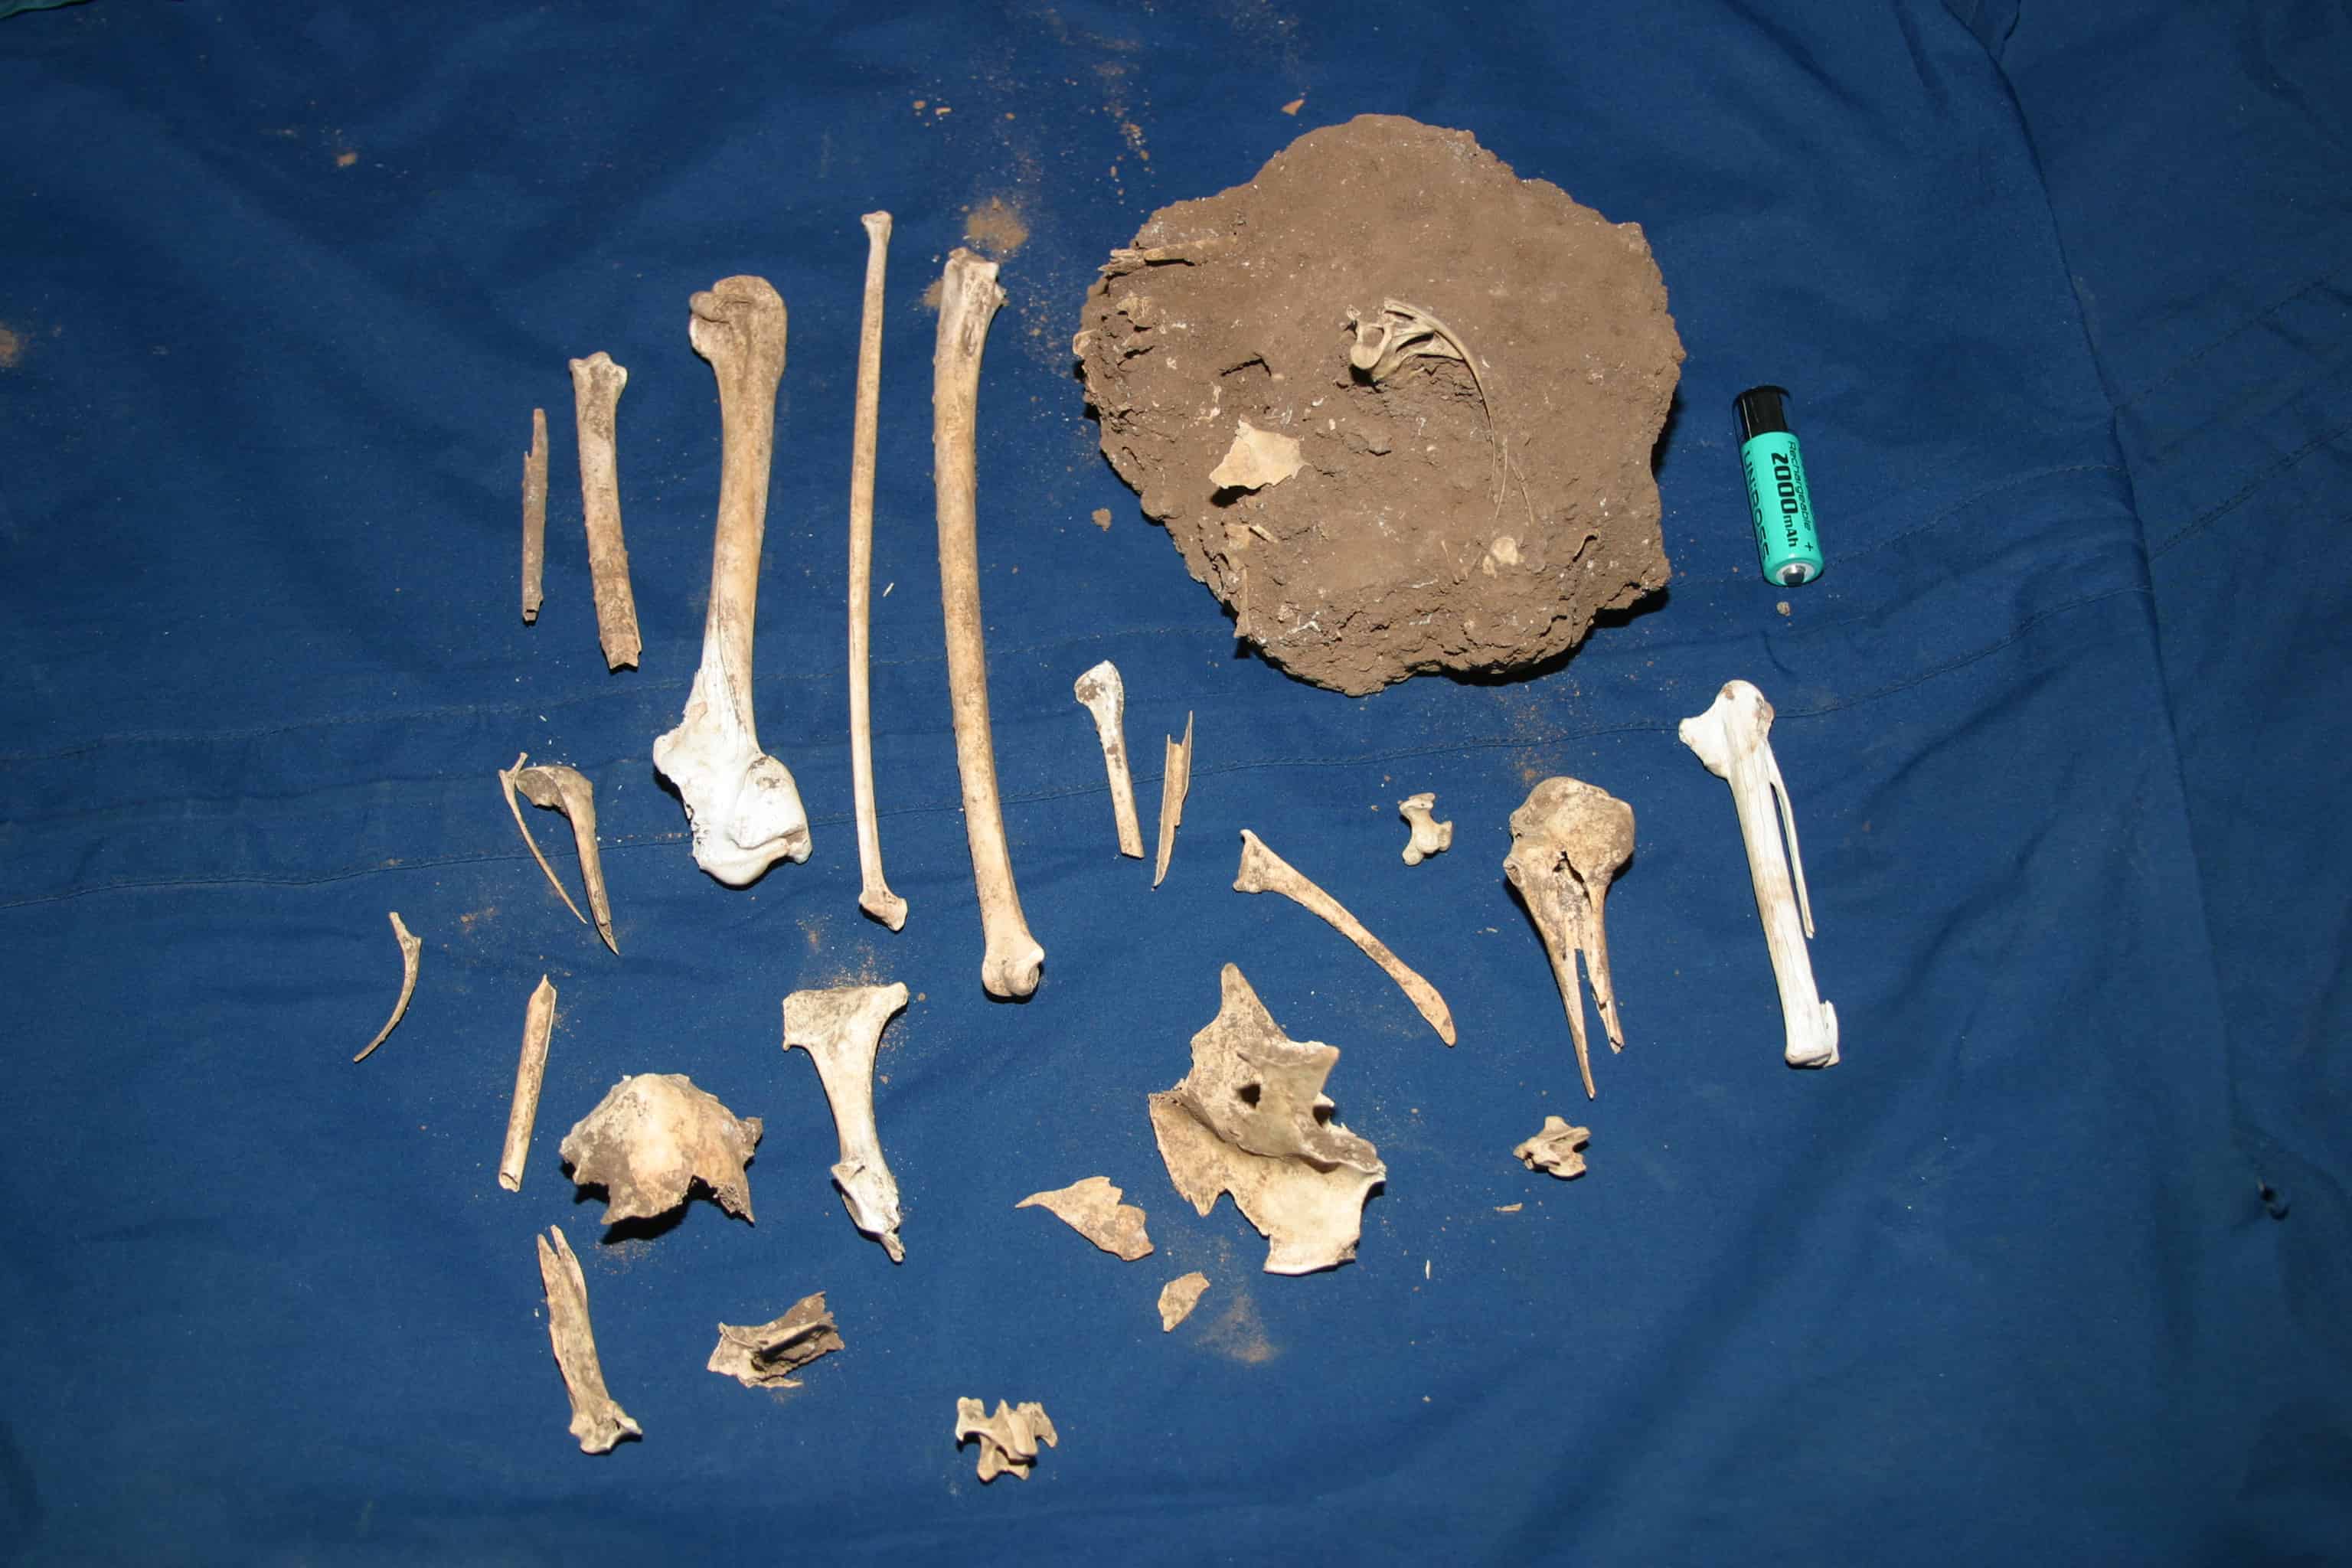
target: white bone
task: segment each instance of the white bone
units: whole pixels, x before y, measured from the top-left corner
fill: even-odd
[[[585,1453],[608,1453],[624,1436],[641,1437],[643,1429],[610,1395],[605,1385],[594,1342],[582,1268],[561,1228],[550,1227],[551,1237],[536,1237],[538,1259],[548,1307],[549,1333],[572,1411],[569,1429]]]
[[[1093,719],[1105,760],[1120,855],[1140,858],[1143,851],[1131,777],[1123,733],[1123,682],[1115,664],[1106,659],[1083,673],[1073,685],[1076,700],[1088,710]]]
[[[1433,985],[1400,959],[1339,901],[1265,846],[1252,830],[1242,829],[1244,847],[1234,889],[1244,893],[1277,892],[1319,916],[1376,963],[1401,989],[1448,1047],[1455,1045],[1456,1031],[1449,1008]]]
[[[544,973],[529,1000],[509,1117],[498,1173],[501,1187],[509,1192],[520,1192],[527,1154],[541,1096],[558,993]]]
[[[841,1157],[831,1171],[855,1225],[877,1238],[895,1263],[903,1261],[905,1252],[897,1233],[900,1219],[898,1193],[879,1145],[874,1113],[873,1075],[879,1037],[889,1018],[907,1005],[908,992],[902,983],[881,986],[853,986],[794,992],[782,1001],[783,1047],[805,1049],[814,1062],[835,1122]]]
[[[1539,782],[1509,820],[1514,844],[1504,863],[1507,878],[1524,901],[1543,939],[1566,1013],[1588,1099],[1595,1097],[1581,994],[1575,972],[1580,952],[1613,1052],[1623,1049],[1622,1025],[1613,993],[1604,926],[1605,900],[1610,882],[1634,848],[1634,816],[1629,805],[1602,790],[1572,778],[1556,777]]]
[[[413,995],[418,977],[422,941],[408,931],[397,911],[391,911],[388,916],[402,954],[404,973],[402,985],[394,1006],[389,1017],[378,1033],[353,1058],[354,1063],[363,1060],[386,1039],[403,1018]]]
[[[987,1416],[982,1400],[959,1397],[955,1436],[959,1448],[969,1437],[980,1438],[977,1472],[982,1482],[992,1481],[998,1474],[1010,1473],[1025,1481],[1036,1458],[1040,1441],[1047,1447],[1058,1446],[1057,1434],[1040,1403],[1027,1402],[1014,1408],[1000,1399],[995,1415]]]
[[[533,439],[524,459],[522,504],[523,508],[521,616],[526,623],[535,623],[542,602],[545,525],[549,474],[546,418],[544,408],[534,408],[532,417]]]
[[[593,789],[590,781],[576,770],[562,764],[527,765],[527,753],[522,753],[513,767],[499,774],[511,812],[539,865],[572,912],[586,922],[537,845],[517,804],[518,792],[538,807],[560,810],[572,827],[583,879],[600,937],[616,956],[619,952],[612,928],[609,898],[601,865]]]
[[[635,607],[618,494],[615,447],[617,405],[629,373],[601,351],[584,359],[571,360],[570,368],[574,385],[577,441],[586,534],[601,646],[610,670],[638,666],[642,643]]]
[[[1412,866],[1450,847],[1454,835],[1454,823],[1433,820],[1435,795],[1423,791],[1398,803],[1401,816],[1409,823],[1410,837],[1401,856],[1406,865]]]
[[[1135,1205],[1121,1204],[1122,1190],[1100,1175],[1086,1178],[1066,1188],[1035,1193],[1016,1204],[1016,1209],[1041,1205],[1097,1247],[1127,1261],[1138,1260],[1154,1250],[1146,1230],[1146,1212]]]
[[[790,1373],[845,1346],[822,1291],[802,1299],[782,1315],[767,1323],[749,1326],[719,1324],[719,1338],[707,1363],[707,1371],[735,1377],[742,1386],[792,1388],[801,1384]]]
[[[1579,1176],[1586,1173],[1586,1160],[1581,1151],[1590,1141],[1590,1130],[1573,1126],[1556,1115],[1547,1115],[1542,1131],[1514,1148],[1513,1152],[1530,1171],[1541,1169],[1563,1180]]]
[[[1162,1288],[1157,1304],[1164,1332],[1171,1331],[1189,1316],[1212,1282],[1200,1271],[1192,1271],[1168,1281]]]
[[[607,1191],[606,1225],[655,1217],[683,1205],[696,1183],[707,1189],[722,1209],[750,1221],[753,1219],[745,1168],[764,1131],[760,1118],[740,1118],[682,1074],[641,1074],[623,1079],[564,1138],[558,1152],[579,1186],[604,1186]]]
[[[1193,714],[1189,711],[1182,742],[1164,737],[1162,795],[1157,830],[1157,849],[1153,888],[1160,886],[1167,872],[1188,793],[1194,737]]]
[[[1209,478],[1217,489],[1255,490],[1278,484],[1297,473],[1303,465],[1300,442],[1297,437],[1254,426],[1246,418],[1241,418],[1229,449]]]
[[[887,257],[892,225],[891,214],[879,210],[861,216],[870,243],[864,288],[855,409],[849,520],[848,674],[852,773],[861,878],[860,909],[895,931],[904,928],[907,902],[887,887],[879,843],[873,771],[868,667],[874,493],[876,479],[880,359]]]

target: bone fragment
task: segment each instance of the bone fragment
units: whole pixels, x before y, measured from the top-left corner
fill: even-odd
[[[629,374],[603,352],[569,362],[574,385],[578,449],[584,521],[601,646],[610,670],[638,666],[641,643],[624,538],[617,480],[615,441],[617,405]]]
[[[1622,1021],[1613,994],[1604,926],[1605,900],[1611,881],[1634,848],[1634,815],[1628,805],[1599,788],[1569,777],[1554,777],[1538,783],[1509,820],[1514,843],[1503,864],[1507,878],[1520,896],[1542,936],[1564,1005],[1588,1099],[1595,1096],[1576,956],[1580,952],[1613,1052],[1622,1050]]]
[[[527,766],[528,753],[520,753],[514,765],[499,775],[510,812],[541,868],[574,916],[587,922],[541,851],[520,810],[518,792],[537,806],[560,810],[572,826],[584,883],[600,936],[616,956],[619,951],[612,929],[608,893],[601,868],[592,784],[577,771],[562,763]]]
[[[1270,1241],[1265,1271],[1296,1276],[1351,1260],[1360,1236],[1362,1204],[1387,1173],[1374,1146],[1329,1117],[1334,1103],[1320,1091],[1340,1052],[1327,1044],[1290,1040],[1276,1024],[1237,967],[1228,963],[1221,972],[1222,1003],[1217,1017],[1192,1038],[1192,1068],[1178,1085],[1150,1097],[1150,1112],[1159,1147],[1176,1190],[1205,1217],[1221,1194],[1230,1192],[1242,1213]]]
[[[540,1270],[547,1300],[549,1333],[572,1411],[569,1429],[584,1453],[607,1453],[625,1436],[642,1437],[641,1427],[607,1392],[594,1342],[583,1271],[561,1227],[550,1227],[551,1237],[536,1237]]]
[[[696,862],[726,886],[747,886],[780,859],[805,862],[812,847],[805,812],[789,768],[760,749],[753,707],[753,635],[772,449],[774,405],[785,361],[788,311],[770,283],[756,276],[723,279],[690,300],[689,339],[716,373],[722,422],[722,472],[714,541],[712,579],[701,658],[679,725],[653,742],[654,764],[677,788],[688,816]]]
[[[822,1291],[802,1299],[781,1316],[765,1324],[752,1326],[718,1325],[720,1336],[708,1362],[708,1371],[735,1377],[745,1388],[801,1386],[789,1373],[824,1355],[845,1348]]]
[[[1135,1261],[1155,1250],[1145,1230],[1146,1214],[1140,1207],[1121,1204],[1122,1190],[1102,1176],[1092,1176],[1062,1189],[1035,1193],[1021,1201],[1015,1207],[1043,1206],[1100,1248],[1128,1261]]]
[[[984,1400],[959,1397],[955,1435],[958,1447],[971,1437],[979,1438],[978,1476],[982,1482],[992,1481],[998,1474],[1010,1473],[1025,1481],[1036,1458],[1040,1441],[1049,1447],[1058,1446],[1057,1434],[1041,1405],[1031,1401],[1013,1408],[1001,1399],[993,1416],[986,1415]]]
[[[521,557],[521,617],[527,623],[535,623],[542,600],[545,528],[549,472],[545,409],[534,408],[532,417],[532,444],[524,458],[522,500],[523,511]]]
[[[1788,791],[1768,740],[1774,711],[1756,686],[1737,679],[1726,684],[1707,711],[1681,721],[1679,736],[1710,770],[1730,785],[1785,1018],[1785,1059],[1791,1067],[1827,1067],[1839,1062],[1839,1030],[1833,1006],[1818,995],[1806,942],[1814,930]]]
[[[1406,865],[1412,866],[1450,847],[1454,835],[1454,823],[1433,820],[1435,795],[1431,792],[1422,792],[1399,802],[1400,814],[1409,824],[1410,838],[1401,856]]]
[[[1193,1271],[1170,1280],[1161,1289],[1158,1301],[1158,1309],[1164,1332],[1171,1331],[1189,1316],[1211,1283],[1205,1275],[1198,1271]]]
[[[529,1000],[508,1126],[498,1176],[502,1188],[512,1193],[520,1191],[541,1089],[558,993],[544,973]]]
[[[1177,831],[1187,797],[1193,743],[1193,715],[1189,711],[1182,742],[1166,739],[1161,798],[1158,827],[1158,841],[1153,888],[1160,886],[1167,872]]]
[[[1244,848],[1234,889],[1244,893],[1278,892],[1319,916],[1376,963],[1401,989],[1448,1047],[1455,1045],[1456,1034],[1449,1008],[1436,989],[1423,976],[1403,963],[1339,901],[1267,847],[1252,830],[1243,829]]]
[[[1297,474],[1302,466],[1300,441],[1297,437],[1253,426],[1246,418],[1240,418],[1231,446],[1217,467],[1210,473],[1211,483],[1219,489],[1255,490],[1279,483]]]
[[[643,1074],[622,1079],[589,1115],[574,1125],[559,1148],[577,1186],[604,1186],[607,1191],[606,1225],[658,1216],[684,1204],[693,1184],[699,1182],[725,1211],[752,1220],[746,1170],[763,1131],[760,1118],[737,1118],[719,1100],[678,1074]]]
[[[849,518],[848,676],[852,774],[861,878],[860,909],[895,932],[904,927],[907,903],[887,886],[879,842],[871,752],[869,650],[874,492],[876,480],[880,360],[887,258],[893,220],[888,211],[876,211],[860,218],[870,241],[865,279],[856,392]]]
[[[814,1060],[835,1121],[840,1156],[831,1172],[855,1225],[879,1241],[894,1263],[903,1261],[905,1252],[897,1233],[900,1221],[898,1192],[880,1147],[874,1116],[873,1075],[879,1037],[889,1018],[906,1005],[908,993],[903,983],[879,986],[853,986],[794,992],[782,1001],[783,1048],[805,1050]]]
[[[412,997],[417,981],[422,942],[405,926],[397,911],[390,911],[389,916],[403,958],[404,974],[400,992],[391,1015],[375,1037],[352,1058],[355,1063],[363,1060],[386,1039],[402,1019]]]
[[[1590,1129],[1572,1126],[1557,1115],[1548,1115],[1541,1131],[1514,1148],[1513,1152],[1529,1170],[1542,1169],[1561,1179],[1570,1179],[1585,1173],[1587,1167],[1582,1150],[1590,1140]]]
[[[587,923],[587,919],[579,910],[539,847],[520,810],[517,793],[516,777],[528,763],[528,752],[520,753],[511,768],[499,771],[498,775],[503,796],[520,833],[542,872],[566,906],[583,924]]]
[[[1123,731],[1123,681],[1115,665],[1107,659],[1085,671],[1074,685],[1075,699],[1088,710],[1093,719],[1105,760],[1120,854],[1140,858],[1143,849]]]
[[[939,549],[950,692],[967,834],[985,942],[982,975],[985,991],[998,997],[1025,997],[1035,992],[1045,952],[1026,926],[1016,888],[1003,827],[990,724],[976,531],[976,401],[982,351],[990,321],[1006,296],[996,282],[997,266],[959,247],[949,256],[943,273],[934,364],[934,463]]]

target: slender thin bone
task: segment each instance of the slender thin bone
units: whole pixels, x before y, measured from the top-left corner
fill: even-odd
[[[1181,743],[1171,739],[1165,741],[1162,794],[1158,826],[1158,839],[1153,888],[1159,887],[1166,875],[1188,792],[1193,742],[1193,714],[1188,710],[1187,723]]]
[[[509,1116],[498,1175],[500,1185],[509,1192],[520,1192],[542,1085],[558,993],[544,973],[529,1000]]]
[[[1058,1445],[1057,1434],[1040,1403],[1027,1402],[1015,1408],[1001,1399],[993,1416],[985,1414],[984,1401],[965,1397],[959,1399],[955,1436],[959,1447],[970,1437],[980,1437],[977,1473],[982,1482],[992,1481],[998,1474],[1010,1473],[1025,1481],[1036,1458],[1039,1442],[1052,1447]]]
[[[1120,855],[1140,858],[1143,848],[1123,730],[1123,682],[1115,664],[1106,659],[1084,672],[1074,684],[1075,700],[1088,710],[1093,719],[1105,760]]]
[[[976,404],[982,351],[991,320],[1006,297],[996,282],[997,266],[959,247],[949,256],[943,273],[934,364],[934,464],[940,563],[951,709],[967,834],[985,942],[982,975],[985,991],[1001,998],[1033,994],[1041,977],[1044,951],[1029,931],[1020,904],[1003,827],[990,724],[976,531]]]
[[[638,666],[641,643],[624,538],[618,489],[615,443],[616,407],[629,373],[601,351],[586,358],[569,362],[575,390],[578,451],[585,528],[601,646],[610,670]]]
[[[1401,856],[1407,866],[1415,866],[1429,857],[1443,852],[1450,847],[1454,835],[1454,823],[1433,821],[1434,793],[1422,792],[1399,802],[1400,816],[1409,824],[1410,837]]]
[[[540,1269],[547,1300],[549,1333],[572,1411],[569,1429],[585,1453],[607,1453],[625,1436],[642,1437],[642,1428],[607,1392],[594,1341],[582,1268],[561,1227],[550,1227],[550,1237],[536,1237]]]
[[[528,753],[519,753],[514,764],[498,774],[503,795],[519,829],[532,855],[551,886],[567,907],[583,924],[588,923],[538,846],[520,808],[516,779],[528,764]]]
[[[1707,711],[1681,721],[1679,736],[1713,773],[1729,782],[1783,1011],[1786,1037],[1784,1058],[1791,1067],[1826,1067],[1839,1062],[1839,1033],[1834,1009],[1817,992],[1806,942],[1814,930],[1788,792],[1768,739],[1774,711],[1756,686],[1737,679],[1726,684]]]
[[[585,889],[599,935],[616,956],[619,951],[612,928],[611,910],[598,847],[593,784],[576,770],[562,764],[541,764],[513,769],[507,776],[511,786],[538,807],[561,810],[572,826]]]
[[[814,1060],[835,1121],[841,1156],[831,1171],[856,1226],[878,1240],[894,1263],[904,1261],[904,1248],[897,1234],[900,1217],[898,1188],[880,1148],[874,1115],[873,1087],[874,1066],[880,1036],[889,1018],[906,1005],[908,993],[903,983],[880,986],[856,986],[793,992],[782,1001],[784,1049],[803,1048]]]
[[[397,911],[390,911],[389,918],[402,954],[404,972],[402,985],[394,1009],[380,1031],[352,1059],[354,1063],[363,1060],[384,1041],[401,1021],[412,998],[419,973],[421,941],[410,932]]]
[[[879,841],[871,753],[869,645],[874,489],[876,481],[880,358],[887,256],[893,219],[887,211],[877,211],[861,216],[870,244],[865,278],[856,395],[849,516],[848,681],[853,787],[862,885],[859,908],[894,931],[903,929],[908,904],[887,885]]]
[[[697,864],[727,886],[747,886],[780,859],[805,861],[812,847],[806,816],[792,773],[781,761],[760,751],[753,709],[753,634],[772,448],[774,405],[786,355],[786,306],[766,279],[740,275],[691,297],[690,337],[696,350],[712,364],[719,387],[723,431],[721,481],[714,543],[711,587],[701,659],[680,724],[653,742],[655,766],[677,787],[688,816]]]
[[[523,511],[521,557],[521,617],[527,623],[535,623],[542,600],[545,527],[549,474],[546,417],[544,408],[534,408],[532,416],[532,443],[524,458],[522,500]]]
[[[1631,857],[1634,847],[1634,815],[1628,805],[1599,788],[1568,777],[1554,777],[1538,783],[1510,819],[1513,847],[1503,863],[1507,878],[1522,899],[1542,936],[1566,1012],[1587,1097],[1595,1098],[1581,994],[1576,976],[1577,953],[1580,952],[1612,1050],[1622,1051],[1623,1037],[1611,975],[1604,923],[1606,892],[1617,870]]]
[[[1455,1045],[1456,1034],[1450,1009],[1432,984],[1401,960],[1339,901],[1265,846],[1251,829],[1242,829],[1244,846],[1234,889],[1244,893],[1277,892],[1319,916],[1377,963],[1401,989],[1448,1047]]]
[[[735,1377],[744,1387],[798,1387],[801,1383],[788,1374],[825,1354],[844,1349],[844,1343],[822,1291],[803,1298],[783,1314],[765,1324],[748,1326],[718,1324],[720,1337],[706,1364],[709,1371]]]

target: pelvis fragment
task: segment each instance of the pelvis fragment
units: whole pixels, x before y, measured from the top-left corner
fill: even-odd
[[[1603,919],[1608,885],[1634,849],[1634,816],[1630,806],[1599,788],[1568,777],[1553,777],[1538,783],[1509,820],[1514,844],[1504,863],[1507,878],[1518,892],[1543,939],[1565,1008],[1587,1097],[1595,1096],[1581,997],[1576,973],[1576,955],[1580,952],[1612,1050],[1622,1051],[1623,1038],[1612,981]]]
[[[753,1218],[745,1170],[764,1131],[760,1118],[737,1118],[719,1100],[679,1074],[643,1074],[623,1079],[563,1140],[559,1152],[579,1186],[603,1185],[607,1191],[606,1224],[658,1216],[684,1204],[694,1183],[703,1184],[722,1208],[749,1221]]]

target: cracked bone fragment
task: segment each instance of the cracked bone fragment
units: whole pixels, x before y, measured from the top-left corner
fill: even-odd
[[[1839,1030],[1833,1006],[1818,995],[1807,945],[1813,924],[1788,791],[1768,739],[1775,712],[1758,689],[1743,679],[1727,682],[1707,711],[1683,721],[1677,733],[1710,771],[1729,783],[1784,1016],[1786,1062],[1792,1067],[1826,1067],[1839,1063]]]
[[[1339,901],[1267,847],[1251,829],[1242,829],[1244,847],[1234,889],[1244,893],[1277,892],[1314,913],[1349,939],[1388,974],[1449,1047],[1456,1043],[1456,1032],[1449,1008],[1433,984],[1400,959]]]
[[[954,1435],[959,1447],[972,1436],[980,1440],[977,1472],[981,1481],[991,1482],[998,1474],[1010,1473],[1025,1480],[1037,1458],[1039,1443],[1057,1447],[1058,1436],[1041,1404],[1027,1402],[1015,1408],[1000,1399],[994,1415],[986,1415],[984,1400],[960,1397]]]
[[[1222,460],[1208,477],[1219,490],[1234,489],[1255,490],[1277,484],[1296,475],[1303,466],[1300,442],[1297,437],[1254,426],[1246,418],[1239,418],[1235,436]]]
[[[526,624],[535,623],[543,599],[544,545],[549,471],[546,417],[544,408],[534,408],[532,416],[532,442],[524,458],[522,489],[521,616]]]
[[[1431,792],[1421,792],[1398,803],[1401,816],[1409,824],[1410,838],[1401,856],[1407,866],[1413,866],[1450,847],[1454,835],[1454,823],[1433,820],[1435,795]]]
[[[1163,1286],[1158,1300],[1158,1310],[1164,1332],[1171,1331],[1189,1316],[1211,1283],[1206,1276],[1199,1271],[1192,1271],[1170,1280]]]
[[[1330,1117],[1335,1106],[1321,1089],[1340,1052],[1325,1043],[1288,1039],[1235,965],[1227,963],[1221,972],[1222,1001],[1218,1016],[1192,1039],[1192,1068],[1175,1087],[1149,1097],[1154,1135],[1175,1188],[1203,1217],[1211,1213],[1220,1194],[1230,1193],[1244,1217],[1270,1241],[1265,1271],[1297,1276],[1351,1260],[1360,1235],[1362,1205],[1387,1172],[1373,1145]]]
[[[1084,672],[1074,684],[1074,698],[1091,713],[1105,761],[1113,806],[1119,854],[1139,858],[1144,854],[1123,730],[1124,685],[1116,665],[1106,659]]]
[[[782,1001],[783,1049],[802,1048],[813,1058],[835,1121],[840,1157],[831,1172],[856,1228],[878,1240],[894,1263],[904,1261],[904,1248],[896,1232],[900,1223],[899,1194],[880,1147],[874,1114],[873,1079],[879,1037],[890,1017],[906,1005],[908,993],[904,984],[797,991]]]
[[[402,1020],[412,998],[418,976],[422,942],[405,926],[398,911],[390,911],[389,919],[402,954],[404,971],[403,981],[394,1009],[379,1032],[352,1059],[355,1064],[363,1060],[384,1041]]]
[[[509,1192],[520,1192],[541,1089],[558,993],[544,973],[529,1000],[509,1116],[498,1175],[500,1185]]]
[[[690,298],[689,341],[715,370],[722,423],[722,470],[714,535],[711,585],[701,658],[680,723],[653,743],[653,763],[678,790],[690,822],[694,858],[705,871],[727,886],[747,886],[780,859],[805,862],[812,847],[806,815],[790,769],[760,749],[753,707],[753,642],[760,565],[772,455],[774,406],[786,356],[787,310],[765,279],[738,275]]]
[[[822,1291],[803,1298],[780,1317],[761,1325],[743,1326],[718,1324],[719,1338],[707,1363],[707,1371],[734,1377],[743,1387],[799,1387],[800,1382],[789,1374],[825,1354],[844,1349],[844,1343]]]
[[[753,1220],[745,1169],[764,1131],[760,1118],[737,1118],[722,1103],[679,1074],[642,1074],[621,1079],[589,1115],[574,1125],[560,1145],[560,1157],[572,1171],[574,1184],[606,1188],[605,1225],[656,1217],[682,1205],[698,1181],[726,1212]]]
[[[1039,984],[1045,952],[1025,924],[1006,843],[990,723],[976,525],[976,402],[982,352],[991,320],[1006,297],[996,280],[998,267],[959,247],[948,258],[942,276],[934,363],[934,469],[939,552],[951,712],[969,848],[984,937],[982,979],[988,994],[1006,998],[1027,997]]]
[[[619,951],[612,928],[610,904],[598,847],[593,785],[583,774],[564,764],[527,765],[527,753],[520,754],[514,766],[499,774],[509,806],[536,859],[571,911],[586,922],[541,852],[521,815],[516,797],[518,792],[538,807],[561,811],[572,828],[584,884],[599,936],[617,957]]]
[[[1541,934],[1565,1009],[1588,1099],[1595,1097],[1581,994],[1575,971],[1580,952],[1613,1052],[1622,1050],[1623,1037],[1611,974],[1604,924],[1605,901],[1611,880],[1634,850],[1634,816],[1629,805],[1596,787],[1565,776],[1540,781],[1509,819],[1513,846],[1503,863],[1507,878],[1518,893]]]
[[[632,590],[618,491],[615,448],[616,408],[629,373],[601,351],[586,358],[569,361],[575,391],[577,440],[584,521],[601,647],[610,669],[638,667],[641,640]]]
[[[872,763],[869,673],[873,506],[876,478],[881,345],[887,257],[893,219],[887,211],[876,211],[860,217],[870,242],[864,287],[856,390],[848,541],[848,688],[853,789],[861,878],[860,909],[895,932],[904,928],[907,902],[887,886],[880,848]]]
[[[1187,723],[1181,743],[1165,738],[1162,795],[1159,817],[1155,872],[1152,886],[1158,888],[1166,875],[1187,795],[1193,748],[1193,714],[1188,710]]]
[[[572,1411],[569,1429],[584,1453],[607,1453],[625,1436],[642,1437],[642,1428],[607,1392],[594,1342],[583,1271],[561,1227],[551,1227],[549,1237],[534,1237],[547,1305],[550,1338]]]
[[[1155,1249],[1145,1230],[1146,1215],[1142,1208],[1120,1203],[1124,1192],[1099,1174],[1081,1180],[1066,1188],[1032,1194],[1014,1207],[1042,1206],[1101,1249],[1129,1262],[1150,1254]]]
[[[1512,1152],[1530,1171],[1541,1169],[1563,1180],[1583,1175],[1588,1168],[1582,1151],[1590,1139],[1590,1129],[1571,1125],[1557,1115],[1547,1115],[1543,1128],[1538,1134],[1516,1146]]]

